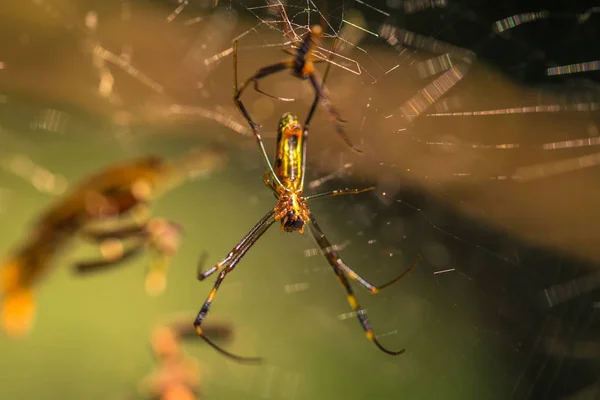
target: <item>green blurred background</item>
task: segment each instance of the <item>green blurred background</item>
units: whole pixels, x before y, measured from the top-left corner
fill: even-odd
[[[595,292],[570,307],[549,310],[537,303],[544,288],[596,271],[600,250],[597,244],[597,175],[588,171],[521,185],[489,177],[510,176],[516,168],[554,159],[533,146],[553,140],[577,138],[581,131],[597,136],[598,112],[452,119],[422,118],[411,124],[397,114],[399,107],[431,81],[420,79],[411,67],[433,55],[395,49],[376,37],[380,25],[389,22],[485,55],[440,106],[468,110],[517,107],[561,96],[518,79],[536,74],[538,60],[529,41],[489,33],[493,21],[517,13],[513,8],[478,9],[464,1],[413,16],[394,1],[372,3],[385,14],[361,3],[339,1],[306,5],[325,14],[339,34],[340,13],[354,9],[368,28],[351,54],[364,71],[360,76],[335,67],[328,82],[334,102],[349,121],[349,134],[366,152],[362,158],[348,152],[320,110],[310,132],[308,182],[324,177],[350,162],[354,166],[317,190],[378,185],[374,193],[315,201],[310,205],[332,244],[348,244],[341,253],[347,263],[370,281],[383,283],[404,270],[418,253],[424,258],[399,285],[373,296],[356,286],[356,294],[385,346],[408,351],[396,359],[385,355],[366,340],[333,273],[309,235],[283,234],[276,225],[260,239],[222,286],[207,320],[228,323],[234,328],[234,340],[224,346],[234,353],[267,358],[263,366],[233,364],[200,341],[185,346],[203,364],[202,391],[206,399],[445,399],[566,398],[597,379],[598,364],[593,352],[582,357],[562,348],[594,335]],[[212,177],[188,183],[165,194],[153,204],[152,214],[179,222],[186,232],[180,250],[172,261],[165,294],[152,299],[144,293],[144,279],[149,260],[146,256],[104,274],[76,278],[69,267],[77,260],[97,255],[97,249],[78,241],[55,261],[53,271],[39,287],[38,317],[31,337],[15,342],[0,336],[0,399],[138,399],[138,383],[156,367],[149,346],[150,330],[174,313],[188,313],[190,324],[211,289],[213,279],[196,281],[196,268],[201,252],[208,251],[210,265],[219,261],[275,203],[262,181],[264,165],[231,100],[231,57],[207,66],[203,60],[229,47],[233,37],[241,34],[240,77],[283,55],[274,48],[283,36],[266,25],[263,1],[221,2],[215,11],[211,2],[38,0],[6,4],[0,16],[0,221],[0,253],[7,254],[26,236],[31,223],[57,196],[40,191],[8,167],[15,157],[25,158],[72,183],[112,163],[152,153],[170,159],[215,140],[228,146],[231,162]],[[263,84],[266,92],[298,98],[295,103],[279,103],[249,93],[246,102],[263,127],[267,149],[272,150],[278,115],[291,109],[303,118],[314,93],[285,73]],[[118,67],[116,61],[99,67],[92,54],[96,44],[130,60],[137,70]],[[475,149],[468,143],[523,143],[515,152]],[[110,95],[99,96],[102,68],[108,68],[114,81]],[[95,14],[99,27],[92,32],[84,22]],[[174,112],[173,104],[193,107],[192,114]],[[290,2],[300,18],[305,2]],[[430,145],[455,140],[456,147]],[[573,49],[575,62],[585,59]],[[158,90],[145,77],[161,84]]]
[[[389,358],[367,341],[354,317],[342,319],[350,311],[343,291],[323,257],[304,257],[304,250],[316,247],[308,235],[285,235],[275,225],[255,246],[223,285],[207,320],[232,322],[235,339],[228,349],[246,355],[260,355],[267,359],[266,365],[256,367],[233,364],[200,342],[187,346],[209,372],[205,380],[206,398],[271,398],[276,399],[339,398],[358,399],[394,396],[460,398],[492,398],[489,392],[499,355],[478,346],[470,320],[472,316],[464,298],[459,313],[453,303],[440,300],[419,276],[429,275],[422,270],[413,274],[386,294],[371,296],[357,287],[357,293],[379,333],[398,332],[381,339],[388,347],[409,349],[403,357]],[[189,183],[162,196],[153,207],[153,214],[181,222],[186,232],[181,249],[172,262],[166,292],[158,298],[148,298],[142,287],[148,259],[136,260],[119,269],[83,278],[74,276],[69,267],[76,260],[97,255],[97,250],[80,243],[55,261],[55,269],[40,287],[38,316],[32,336],[20,341],[0,340],[2,382],[0,396],[5,399],[73,398],[84,399],[116,399],[135,391],[139,380],[154,368],[148,342],[151,328],[174,312],[189,312],[190,323],[210,290],[212,279],[200,284],[194,276],[201,251],[208,250],[210,264],[219,261],[264,214],[273,204],[272,193],[263,187],[261,173],[244,173],[239,151],[232,149],[233,163],[212,178]],[[151,152],[171,159],[185,152],[189,146],[202,146],[204,142],[173,138],[143,139],[136,152],[124,151],[108,133],[94,137],[67,134],[50,139],[54,147],[30,154],[41,166],[72,181],[109,163]],[[27,234],[28,225],[53,198],[38,192],[26,181],[4,173],[1,181],[11,191],[3,205],[1,247],[5,253]],[[313,203],[313,209],[333,243],[355,236],[356,232],[341,233],[334,219],[327,217],[329,209],[339,207],[338,197]],[[392,277],[391,272],[372,273],[373,266],[358,262],[371,250],[357,240],[344,254],[347,262],[372,280],[382,281]],[[409,248],[396,261],[399,270],[409,264],[416,251]],[[297,283],[308,283],[308,290],[287,294],[285,287]],[[15,132],[39,144],[47,140],[24,132]]]

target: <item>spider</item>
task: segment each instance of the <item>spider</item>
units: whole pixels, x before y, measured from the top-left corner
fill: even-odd
[[[160,218],[152,218],[143,224],[137,223],[107,230],[103,229],[87,229],[83,232],[83,236],[90,241],[101,245],[104,254],[100,259],[83,261],[75,264],[75,272],[80,275],[95,273],[112,268],[121,266],[125,262],[139,255],[145,250],[149,250],[153,255],[145,284],[146,292],[150,295],[157,295],[163,292],[166,286],[166,275],[170,258],[177,253],[183,233],[183,228],[177,223]],[[116,250],[111,254],[110,250]]]
[[[298,232],[303,233],[307,224],[311,234],[346,291],[348,300],[368,338],[382,351],[390,355],[399,355],[406,350],[394,351],[388,350],[380,344],[369,324],[366,314],[359,304],[349,283],[348,278],[356,281],[372,293],[376,293],[403,278],[417,264],[418,256],[406,271],[391,281],[379,287],[373,285],[361,277],[345,264],[324,234],[307,204],[309,200],[331,196],[363,193],[374,189],[374,187],[359,189],[341,189],[303,197],[304,186],[306,149],[309,124],[319,99],[317,92],[303,129],[296,115],[286,112],[279,121],[274,167],[270,162],[266,154],[256,126],[248,115],[247,120],[262,151],[268,171],[264,174],[264,182],[272,191],[277,200],[276,204],[218,264],[203,272],[203,261],[198,264],[198,279],[202,281],[216,272],[220,271],[215,283],[194,322],[195,330],[208,344],[227,357],[244,362],[258,362],[262,358],[242,357],[224,350],[207,337],[201,327],[220,286],[225,278],[236,266],[247,252],[276,221],[280,221],[282,231],[287,232]],[[244,107],[239,98],[237,79],[237,41],[234,45],[234,96],[242,113],[246,115]]]
[[[159,193],[180,184],[191,174],[213,171],[225,163],[228,158],[222,146],[215,144],[203,149],[192,151],[185,157],[171,161],[152,155],[111,165],[75,185],[71,191],[41,214],[20,246],[0,264],[0,329],[13,338],[28,334],[33,325],[37,304],[34,290],[53,264],[55,257],[77,237],[81,237],[96,244],[105,244],[107,240],[125,242],[129,245],[116,252],[114,257],[104,257],[98,260],[88,260],[75,265],[75,271],[80,274],[104,270],[134,257],[147,248],[157,254],[146,280],[146,288],[149,294],[157,294],[164,286],[168,257],[175,252],[182,232],[175,223],[156,218],[139,218],[142,214],[147,214],[151,202]],[[128,216],[137,217],[135,224],[128,224],[123,220]],[[114,223],[107,227],[95,226],[95,224]]]
[[[331,65],[330,60],[316,58],[313,53],[313,47],[315,47],[323,36],[323,28],[319,25],[314,25],[303,40],[299,48],[295,49],[284,49],[283,51],[291,57],[275,64],[269,65],[261,68],[245,81],[241,85],[234,95],[234,101],[254,130],[257,125],[252,119],[240,100],[242,94],[252,81],[255,91],[272,98],[283,101],[293,101],[293,99],[273,96],[263,91],[259,87],[259,80],[281,71],[287,70],[291,70],[292,75],[304,80],[308,79],[313,87],[317,96],[327,109],[331,120],[334,124],[336,131],[346,143],[354,152],[363,153],[352,142],[345,132],[341,123],[347,122],[341,118],[339,113],[332,103],[324,88],[324,82],[329,72]],[[325,74],[321,82],[319,82],[318,73],[313,64],[329,61]],[[317,104],[315,101],[310,110],[308,119],[310,120],[316,109]],[[234,46],[234,52],[237,52],[237,46]],[[237,69],[237,64],[233,67]],[[330,56],[334,53],[331,51]]]

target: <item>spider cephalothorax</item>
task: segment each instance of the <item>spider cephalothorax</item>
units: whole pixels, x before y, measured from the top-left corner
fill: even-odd
[[[307,205],[303,199],[294,194],[289,195],[283,195],[278,203],[274,206],[275,220],[281,220],[281,229],[286,232],[293,232],[298,231],[299,233],[303,233],[305,228],[305,223],[310,219],[310,212]]]

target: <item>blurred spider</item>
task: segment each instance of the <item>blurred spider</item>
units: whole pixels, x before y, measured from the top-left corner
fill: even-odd
[[[275,221],[280,221],[282,230],[286,232],[303,232],[307,224],[310,232],[346,291],[348,300],[368,338],[381,350],[390,355],[399,355],[405,350],[393,351],[384,348],[378,341],[370,326],[366,315],[354,295],[348,279],[353,279],[372,293],[376,293],[382,289],[389,286],[403,278],[416,264],[418,256],[404,273],[384,285],[377,287],[371,284],[357,274],[344,263],[322,231],[310,210],[307,201],[313,199],[348,194],[357,194],[372,190],[374,187],[359,189],[344,189],[321,193],[309,196],[303,196],[304,186],[306,149],[308,133],[308,127],[319,98],[317,93],[303,128],[294,114],[286,113],[281,117],[279,124],[274,166],[272,166],[266,154],[256,127],[248,116],[248,121],[261,148],[268,170],[264,177],[264,183],[272,190],[278,202],[221,261],[202,273],[203,262],[199,262],[198,279],[202,281],[217,271],[221,271],[213,287],[196,318],[194,325],[198,334],[210,345],[223,354],[238,361],[257,362],[261,358],[250,358],[237,356],[221,348],[207,337],[201,327],[211,305],[222,282],[241,260],[246,253],[271,226]],[[237,71],[235,67],[237,63],[237,41],[234,45],[234,98],[238,98]],[[241,111],[245,113],[243,104],[238,100],[237,103]]]
[[[204,397],[202,392],[205,381],[211,376],[211,370],[206,368],[194,357],[187,352],[184,347],[186,343],[200,339],[189,324],[189,317],[186,312],[184,315],[175,315],[152,330],[150,341],[151,348],[156,364],[155,370],[141,381],[138,387],[138,392],[146,398],[157,400],[198,400]],[[214,337],[221,340],[230,341],[233,335],[233,328],[227,323],[213,323],[207,327],[207,331]]]
[[[121,266],[125,262],[140,255],[143,251],[149,251],[153,255],[149,270],[146,277],[145,286],[146,293],[150,295],[157,295],[162,293],[166,286],[166,277],[170,258],[174,256],[179,248],[183,233],[183,229],[178,223],[161,218],[151,218],[145,224],[136,223],[129,225],[123,225],[115,229],[87,229],[81,233],[86,239],[101,246],[102,257],[96,260],[89,260],[76,263],[74,267],[77,274],[84,275],[95,273]]]
[[[341,124],[346,121],[341,118],[339,113],[332,103],[324,88],[324,82],[328,74],[332,62],[329,62],[324,76],[321,81],[318,77],[318,73],[313,64],[329,61],[331,60],[316,58],[313,53],[313,49],[319,42],[323,35],[323,28],[319,25],[314,25],[307,34],[299,48],[286,49],[282,50],[291,57],[278,63],[263,67],[258,70],[241,85],[234,95],[234,101],[254,130],[257,125],[252,119],[240,100],[241,95],[252,81],[254,88],[257,92],[272,98],[283,101],[293,101],[293,99],[273,96],[263,91],[259,87],[259,80],[276,73],[285,70],[291,70],[293,75],[303,80],[308,79],[313,87],[317,96],[327,109],[331,120],[334,124],[336,131],[352,150],[358,153],[363,152],[355,146],[346,134]],[[308,120],[310,120],[316,109],[317,104],[315,101],[310,110]],[[234,58],[237,54],[237,44],[234,47]],[[237,64],[233,67],[237,70]],[[331,51],[330,56],[334,53]]]
[[[148,249],[157,254],[147,276],[146,289],[150,294],[156,294],[164,289],[168,257],[176,251],[181,235],[181,230],[175,223],[155,218],[148,219],[150,203],[160,193],[180,184],[192,175],[216,170],[228,160],[227,153],[222,145],[215,144],[199,150],[194,150],[184,157],[170,161],[151,155],[111,165],[82,180],[58,201],[47,208],[35,222],[22,244],[0,264],[0,329],[10,337],[21,337],[29,333],[33,326],[37,305],[34,289],[48,272],[58,254],[78,237],[101,244],[103,250],[107,250],[106,244],[116,244],[110,257],[77,263],[75,271],[80,274],[105,270],[112,266],[116,266]],[[133,217],[135,224],[125,224],[127,216]],[[103,227],[96,224],[113,223]],[[120,246],[126,242],[128,247]]]

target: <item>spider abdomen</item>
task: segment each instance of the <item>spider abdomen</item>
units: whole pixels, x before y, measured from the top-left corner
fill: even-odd
[[[283,185],[292,191],[301,193],[302,180],[303,144],[303,138],[302,127],[299,122],[297,116],[291,113],[285,113],[280,120],[278,130],[277,148],[275,158],[274,172]]]

